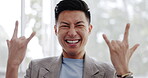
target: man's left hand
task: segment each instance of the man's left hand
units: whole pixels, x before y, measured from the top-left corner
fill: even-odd
[[[131,57],[137,48],[138,48],[139,44],[135,44],[132,48],[129,48],[128,37],[129,32],[130,24],[127,24],[125,30],[124,37],[122,41],[116,40],[112,40],[110,43],[110,39],[109,41],[107,37],[104,33],[103,36],[103,37],[109,48],[110,52],[111,59],[112,63],[113,64],[115,69],[116,69],[116,73],[120,75],[124,74],[129,72],[129,68],[128,67],[129,61]]]

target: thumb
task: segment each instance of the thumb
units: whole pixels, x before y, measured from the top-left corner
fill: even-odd
[[[132,53],[133,54],[137,48],[138,48],[140,44],[135,44],[130,50]]]
[[[36,32],[32,32],[32,33],[28,39],[27,38],[28,42],[35,36]]]

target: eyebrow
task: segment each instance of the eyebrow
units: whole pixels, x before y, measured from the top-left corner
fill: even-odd
[[[84,21],[79,21],[74,24],[77,24],[84,23]]]
[[[84,23],[84,21],[79,21],[74,24],[77,24]],[[59,24],[65,24],[70,25],[70,24],[66,22],[62,22]]]
[[[66,22],[62,22],[59,24],[65,24],[70,25],[70,24]]]

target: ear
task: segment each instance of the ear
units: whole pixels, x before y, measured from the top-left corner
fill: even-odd
[[[89,31],[89,35],[91,33],[93,26],[91,25],[89,25],[88,29]]]
[[[54,28],[56,36],[57,34],[57,26],[55,24]]]

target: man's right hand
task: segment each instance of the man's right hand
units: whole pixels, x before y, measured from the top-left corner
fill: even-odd
[[[24,36],[18,38],[17,36],[18,30],[18,21],[16,21],[15,26],[14,32],[12,37],[11,40],[7,40],[7,44],[9,53],[8,52],[9,55],[8,56],[7,67],[6,78],[18,78],[16,77],[17,75],[19,66],[23,60],[25,56],[26,52],[27,46],[30,40],[34,37],[35,33],[35,32],[32,33],[29,38],[25,38]]]

